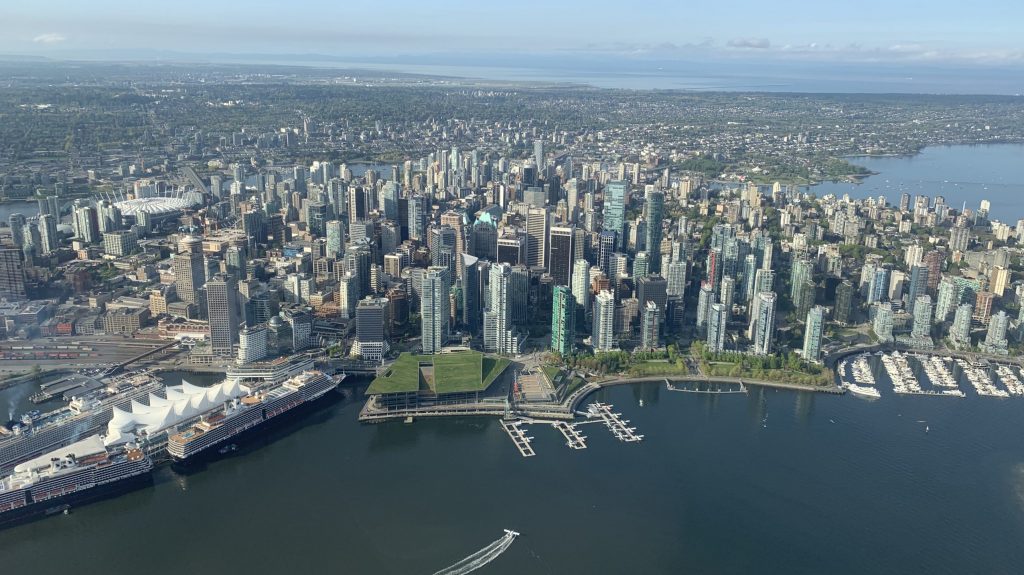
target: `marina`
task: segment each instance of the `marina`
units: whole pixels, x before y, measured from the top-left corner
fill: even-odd
[[[962,359],[957,359],[956,361],[979,396],[996,397],[1004,398],[1011,396],[1008,392],[997,387],[991,376],[986,369],[979,364],[972,364]]]
[[[996,366],[996,373],[1008,392],[1012,396],[1024,396],[1024,383],[1021,382],[1018,376],[1011,367],[1001,364]]]
[[[560,421],[552,424],[553,427],[560,431],[566,440],[566,445],[573,449],[587,449],[586,437],[580,433],[575,424]]]
[[[629,421],[621,418],[621,413],[616,413],[612,411],[612,405],[599,402],[596,402],[589,405],[584,415],[589,418],[603,422],[606,426],[618,440],[625,442],[639,442],[645,437],[636,433],[636,427],[628,427]]]
[[[531,457],[536,455],[531,445],[532,437],[528,437],[525,430],[521,427],[524,422],[520,421],[513,421],[502,419],[501,424],[503,429],[513,441],[520,454],[524,457]]]
[[[932,386],[950,390],[958,390],[958,384],[956,379],[945,363],[952,358],[941,358],[938,356],[923,356],[917,355],[916,357],[921,363],[928,379]]]

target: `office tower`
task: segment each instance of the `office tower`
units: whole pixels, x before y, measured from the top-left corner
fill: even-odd
[[[664,205],[665,197],[662,191],[650,190],[645,193],[645,205],[647,225],[645,247],[649,257],[649,269],[651,273],[659,273],[661,269],[661,258],[662,224],[664,216]]]
[[[449,278],[456,278],[457,258],[456,250],[457,242],[457,237],[456,232],[452,227],[445,225],[438,227],[431,227],[428,234],[429,238],[428,243],[432,266],[439,266],[449,268]]]
[[[587,315],[590,309],[590,276],[589,278],[590,267],[587,261],[583,259],[578,259],[574,265],[572,279],[572,291],[574,299],[577,305],[577,311],[582,314],[581,319]]]
[[[340,220],[332,220],[327,222],[326,227],[326,256],[333,259],[341,259],[344,254],[344,248],[345,228],[344,223]]]
[[[1006,354],[1008,345],[1007,338],[1007,330],[1009,323],[1009,318],[1005,311],[1002,310],[992,316],[989,322],[986,337],[982,347],[987,353]]]
[[[225,263],[226,271],[235,278],[239,282],[246,279],[248,274],[247,269],[247,263],[244,249],[238,246],[230,246],[225,253]]]
[[[397,181],[388,181],[382,187],[380,193],[380,204],[381,214],[385,220],[398,221],[398,211],[399,187]]]
[[[11,231],[12,240],[15,246],[21,248],[24,244],[24,229],[26,225],[26,218],[21,213],[12,213],[8,219],[8,224]]]
[[[974,306],[970,303],[963,303],[957,307],[954,319],[950,331],[950,338],[956,344],[961,346],[970,345],[970,330]]]
[[[550,215],[546,208],[529,208],[527,215],[527,266],[541,268],[546,267],[547,243],[550,221]]]
[[[239,332],[239,338],[237,363],[243,365],[264,359],[268,354],[268,330],[266,324],[261,323],[253,326],[243,326]]]
[[[836,288],[836,303],[834,311],[834,320],[841,324],[849,324],[851,319],[853,310],[853,301],[855,288],[850,280],[843,280]]]
[[[338,279],[338,288],[336,299],[339,309],[339,315],[343,318],[353,318],[358,302],[361,296],[358,276],[352,271],[344,271]]]
[[[875,303],[875,312],[873,324],[873,330],[881,343],[893,342],[893,311],[890,303]]]
[[[814,306],[808,313],[806,317],[803,347],[803,358],[807,361],[817,362],[820,358],[825,319],[824,308],[820,306]]]
[[[543,141],[542,139],[537,139],[533,141],[534,153],[534,159],[536,167],[539,173],[543,173],[545,168],[545,161]]]
[[[696,327],[701,330],[705,328],[711,311],[711,307],[715,302],[715,297],[713,288],[709,282],[705,281],[701,285],[698,302],[696,322]]]
[[[449,296],[451,283],[449,271],[446,267],[431,266],[424,276],[421,291],[421,300],[420,304],[421,320],[422,350],[424,354],[440,353],[448,338],[450,309]]]
[[[497,229],[495,225],[489,222],[483,221],[478,221],[472,226],[471,239],[470,243],[472,254],[479,258],[491,261],[498,261],[497,247],[498,239]]]
[[[214,354],[221,355],[231,355],[238,340],[238,328],[239,318],[237,285],[233,277],[225,274],[217,274],[208,281],[205,286],[207,310],[211,337],[211,348]]]
[[[648,252],[644,251],[641,251],[636,253],[633,266],[632,277],[637,278],[644,277],[650,273],[650,261]]]
[[[17,301],[26,299],[25,278],[22,263],[22,250],[15,248],[0,248],[0,300]]]
[[[662,319],[662,310],[652,301],[648,301],[646,305],[641,307],[641,348],[647,350],[653,350],[660,347],[660,326]]]
[[[430,199],[427,195],[416,194],[409,198],[408,209],[408,218],[409,238],[421,242],[426,241],[426,237],[431,206]]]
[[[930,338],[932,314],[933,309],[931,297],[925,293],[917,297],[912,314],[913,320],[911,338],[920,339]]]
[[[994,266],[990,273],[990,290],[998,297],[1002,297],[1009,283],[1010,275],[1009,269],[1003,266]]]
[[[306,206],[307,213],[306,217],[307,229],[310,233],[316,237],[326,237],[326,223],[331,220],[330,207],[327,203],[321,202],[308,202]]]
[[[607,182],[604,192],[603,230],[616,233],[616,238],[623,239],[626,207],[628,192],[628,183],[621,180]]]
[[[683,261],[672,261],[666,267],[667,293],[670,296],[676,296],[681,297],[684,295],[686,282],[686,274],[687,264]]]
[[[758,302],[753,353],[759,355],[771,355],[773,348],[773,343],[775,326],[776,308],[776,303],[777,297],[775,292],[762,292],[757,295]]]
[[[262,210],[256,209],[250,209],[242,214],[242,222],[243,230],[247,238],[247,246],[250,254],[258,254],[259,246],[266,244],[268,236],[268,228],[265,214]]]
[[[575,241],[575,230],[571,227],[555,226],[550,229],[550,248],[548,260],[548,270],[556,285],[568,286],[572,276],[573,263],[576,258]]]
[[[709,315],[707,325],[707,334],[706,343],[708,351],[714,353],[722,352],[724,349],[728,319],[728,308],[723,304],[719,303],[715,303],[710,306]]]
[[[609,262],[612,254],[616,252],[617,244],[617,237],[614,232],[608,231],[602,231],[599,236],[598,242],[598,265],[605,274],[610,276]]]
[[[609,290],[601,290],[594,299],[593,318],[592,343],[595,352],[611,351],[615,346],[615,297]]]
[[[497,238],[496,255],[496,261],[499,263],[506,263],[512,265],[526,265],[527,261],[527,239],[523,236],[519,234],[513,234],[511,235],[504,235]]]
[[[48,214],[39,215],[38,223],[38,227],[40,238],[40,254],[46,255],[56,250],[59,246],[57,226],[57,222],[55,216]]]
[[[567,212],[567,222],[571,225],[577,224],[577,219],[579,198],[578,183],[576,179],[572,178],[565,185],[566,192]]]
[[[204,260],[202,252],[202,240],[194,236],[186,236],[179,241],[178,252],[173,259],[172,266],[175,276],[174,284],[179,297],[184,303],[201,305],[201,299],[200,290],[206,281],[206,273]]]
[[[511,265],[500,263],[490,266],[488,287],[489,295],[488,307],[483,316],[484,350],[501,354],[515,354],[518,350],[518,343],[513,325],[518,314],[514,309],[521,304],[525,294],[516,293],[524,289]]]
[[[990,317],[995,294],[990,291],[978,291],[975,297],[974,312],[974,319],[983,324],[987,324]]]
[[[103,244],[105,253],[115,256],[120,257],[126,256],[134,252],[138,247],[137,237],[134,231],[127,230],[118,230],[116,231],[103,233]]]
[[[908,295],[908,312],[913,313],[916,302],[919,297],[926,294],[928,287],[930,273],[928,267],[921,265],[914,265],[911,269],[911,276]]]
[[[374,298],[370,297],[359,301],[356,310],[356,337],[352,349],[352,354],[361,356],[363,360],[378,362],[382,361],[389,349],[387,338],[387,316],[388,300],[384,298]]]
[[[471,334],[476,335],[480,333],[482,326],[483,301],[482,294],[483,286],[481,272],[482,263],[474,256],[464,253],[460,258],[461,293],[461,303],[460,307],[461,315],[460,322]]]
[[[344,259],[344,269],[353,273],[358,280],[359,292],[359,299],[371,293],[370,272],[371,255],[369,246],[365,243],[360,243],[350,246],[346,253]]]
[[[653,302],[663,312],[665,311],[667,299],[667,281],[659,275],[649,275],[635,280],[636,284],[636,296],[639,302],[640,310],[644,310],[648,302]],[[664,312],[660,318],[664,319]]]
[[[290,346],[293,351],[300,351],[309,347],[313,341],[312,332],[313,320],[313,316],[300,306],[291,306],[282,308],[279,315],[288,325],[291,336]]]
[[[87,243],[92,244],[98,243],[101,237],[99,230],[98,219],[96,211],[92,206],[80,206],[75,208],[74,213],[74,226],[76,237]]]
[[[550,346],[552,350],[564,356],[572,354],[575,348],[576,301],[569,287],[562,285],[557,285],[553,288],[551,330],[551,342]]]

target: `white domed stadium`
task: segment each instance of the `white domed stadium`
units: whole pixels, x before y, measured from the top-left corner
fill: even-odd
[[[131,199],[120,201],[115,204],[121,211],[124,216],[137,217],[140,213],[145,213],[153,220],[158,220],[179,215],[186,210],[200,204],[190,193],[182,197],[162,196]]]

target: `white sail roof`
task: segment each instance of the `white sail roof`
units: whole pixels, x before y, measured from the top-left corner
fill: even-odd
[[[201,415],[214,409],[225,401],[245,395],[246,391],[235,382],[225,381],[206,388],[184,382],[179,386],[165,388],[166,399],[151,395],[149,406],[133,400],[130,412],[115,407],[112,419],[108,424],[105,442],[108,446],[132,440],[136,434],[143,431],[150,436],[178,425],[185,421]]]
[[[51,458],[61,458],[73,455],[79,459],[86,456],[105,452],[104,442],[99,435],[92,435],[87,438],[58,449],[49,452],[38,457],[22,463],[15,467],[15,472],[21,472],[48,467],[51,463]]]

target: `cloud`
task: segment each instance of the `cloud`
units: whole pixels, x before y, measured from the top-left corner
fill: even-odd
[[[31,41],[35,43],[52,44],[62,42],[66,40],[66,37],[61,34],[57,33],[45,33],[34,37]]]
[[[765,50],[771,48],[771,41],[765,38],[746,38],[742,39],[736,39],[728,41],[727,45],[733,48],[754,49]]]

